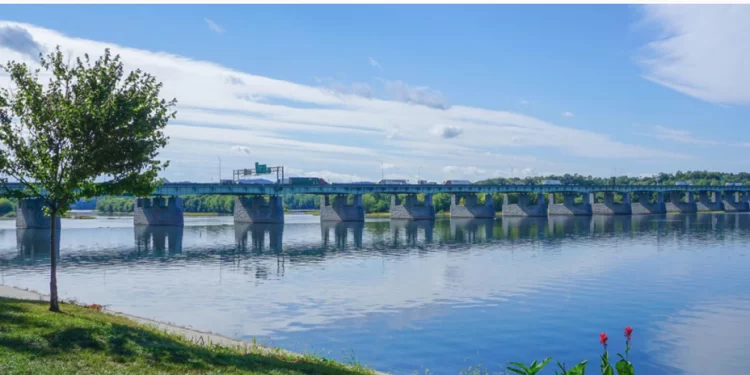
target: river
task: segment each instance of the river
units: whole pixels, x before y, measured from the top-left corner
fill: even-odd
[[[604,216],[478,220],[439,219],[434,222],[391,222],[387,220],[322,225],[314,215],[287,215],[285,225],[233,225],[231,217],[185,217],[185,228],[133,228],[131,217],[62,220],[58,282],[61,298],[105,305],[114,310],[243,339],[253,339],[299,352],[310,352],[345,361],[354,359],[377,369],[398,374],[455,374],[473,365],[500,372],[508,361],[529,362],[549,356],[569,364],[588,359],[590,372],[598,372],[599,332],[609,333],[611,355],[624,350],[623,328],[630,324],[635,330],[630,358],[640,374],[740,374],[750,366],[744,347],[750,338],[750,214],[703,214],[695,215]],[[36,230],[16,230],[14,221],[0,221],[0,283],[48,292],[49,234]]]

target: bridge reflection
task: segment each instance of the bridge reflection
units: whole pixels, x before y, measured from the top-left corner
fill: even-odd
[[[597,216],[512,217],[494,219],[459,219],[427,221],[394,220],[388,221],[298,224],[242,224],[233,226],[198,226],[194,227],[138,226],[133,229],[134,246],[131,240],[113,240],[115,244],[102,249],[95,241],[87,245],[85,232],[64,230],[58,237],[58,250],[62,239],[62,262],[109,263],[113,261],[128,262],[155,256],[159,258],[181,253],[183,258],[171,258],[170,261],[204,261],[231,253],[242,257],[244,251],[283,253],[293,257],[336,256],[342,250],[361,249],[363,253],[387,253],[395,255],[414,249],[422,251],[436,251],[444,245],[477,244],[495,244],[542,241],[560,242],[571,239],[594,242],[611,238],[668,242],[688,233],[691,241],[708,243],[718,240],[738,241],[750,238],[750,214],[681,214],[673,215]],[[16,252],[10,256],[0,254],[0,263],[25,264],[29,261],[49,262],[50,244],[49,230],[40,229],[17,229],[16,234]],[[111,230],[116,237],[126,229],[111,229],[99,228],[94,231]],[[75,248],[65,243],[72,238]],[[460,251],[463,247],[457,246],[451,248]]]
[[[261,252],[267,248],[273,251],[278,252],[282,251],[282,242],[284,229],[284,225],[279,223],[271,224],[246,224],[236,223],[234,227],[236,245],[239,250],[243,251],[252,250],[250,251]],[[266,234],[268,234],[268,243],[266,246]]]
[[[159,253],[163,253],[166,249],[170,253],[178,253],[182,251],[183,235],[185,229],[181,226],[144,226],[140,225],[134,227],[134,233],[135,241],[138,252],[147,252],[151,251]]]
[[[50,259],[51,241],[51,231],[48,229],[39,229],[25,228],[23,229],[17,229],[16,233],[18,257],[25,260],[35,260]],[[60,235],[61,231],[57,229],[56,244],[56,255],[59,260],[60,257]]]
[[[353,244],[355,248],[362,248],[363,244],[363,235],[365,226],[365,222],[321,222],[321,235],[323,247],[330,247],[330,234],[332,230],[334,234],[335,247],[339,249],[347,248],[349,244],[348,240],[350,232],[353,240]]]
[[[421,232],[424,243],[429,244],[433,242],[434,231],[435,225],[435,221],[431,220],[390,220],[390,231],[393,245],[398,247],[401,243],[401,233],[403,233],[405,238],[405,244],[412,246],[416,245],[419,241],[420,234]]]

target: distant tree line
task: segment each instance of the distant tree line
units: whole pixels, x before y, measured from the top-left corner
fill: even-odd
[[[17,200],[13,199],[5,198],[0,198],[0,217],[14,217],[16,212],[17,204]]]
[[[750,185],[750,173],[730,173],[699,171],[693,171],[683,172],[679,171],[673,174],[661,173],[657,175],[640,177],[620,176],[610,178],[586,176],[575,174],[555,175],[521,178],[495,178],[476,182],[476,184],[541,184],[545,180],[559,180],[562,184],[587,185],[673,185],[681,181],[688,181],[695,185],[719,186],[728,183],[742,183]],[[230,196],[210,195],[183,196],[183,207],[186,212],[214,212],[222,214],[232,214],[234,207],[234,197]],[[312,210],[320,208],[320,197],[315,195],[300,194],[283,196],[284,208],[288,210]],[[107,197],[99,200],[96,204],[96,209],[102,213],[132,212],[134,203],[133,198],[123,198]],[[363,206],[367,213],[389,212],[391,198],[391,194],[363,194]],[[445,212],[450,210],[450,194],[433,194],[433,204],[437,212]],[[503,198],[502,194],[493,194],[495,209],[500,211]],[[517,202],[519,194],[509,194],[509,201],[513,203]],[[562,194],[556,194],[555,200],[562,200]],[[530,199],[533,204],[537,198],[531,195]],[[479,202],[483,201],[484,197],[480,195]],[[602,192],[596,197],[601,200]],[[423,195],[419,195],[420,200],[424,199]],[[617,201],[622,198],[616,197]]]

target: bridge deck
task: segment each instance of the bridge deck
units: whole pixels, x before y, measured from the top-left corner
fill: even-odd
[[[415,194],[424,193],[428,194],[445,193],[574,193],[580,194],[603,192],[629,193],[642,192],[750,192],[750,186],[678,186],[612,185],[439,185],[420,185],[342,184],[306,186],[278,184],[229,184],[207,183],[168,183],[160,186],[154,191],[153,196],[217,195],[268,195],[313,194],[317,195],[334,194],[358,194],[373,193],[396,194]],[[7,183],[9,189],[21,189],[21,185],[16,183]]]

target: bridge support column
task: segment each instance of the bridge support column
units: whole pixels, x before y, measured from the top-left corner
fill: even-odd
[[[633,215],[646,214],[662,214],[666,213],[666,205],[664,202],[664,193],[660,192],[657,192],[656,202],[651,203],[651,193],[643,192],[639,194],[638,202],[632,203],[631,211]]]
[[[531,204],[528,194],[520,194],[518,204],[510,204],[506,193],[503,198],[502,215],[505,217],[521,216],[522,217],[529,216],[536,217],[547,216],[547,212],[548,208],[544,198],[544,194],[540,193],[537,196],[537,204]]]
[[[478,198],[476,194],[451,194],[451,201],[450,214],[451,218],[494,218],[496,214],[494,206],[494,202],[492,194],[485,194],[485,202],[482,204],[478,203]],[[463,205],[459,204],[462,197],[464,201]]]
[[[723,194],[723,200],[724,210],[727,212],[745,212],[750,211],[750,207],[748,205],[748,194],[740,192],[727,192]]]
[[[183,206],[181,198],[177,197],[170,197],[166,200],[162,197],[156,197],[154,198],[136,198],[133,216],[134,216],[134,225],[171,226],[181,226],[184,224],[183,211]]]
[[[435,219],[435,210],[433,204],[433,198],[432,194],[425,194],[423,203],[418,202],[417,195],[410,194],[406,196],[403,201],[395,194],[391,196],[390,217],[392,219],[421,220],[431,220]]]
[[[51,226],[51,218],[44,215],[44,202],[39,199],[19,199],[18,202],[16,216],[16,228],[23,229],[49,229]],[[61,229],[61,223],[59,215],[56,219],[56,228]]]
[[[672,213],[693,213],[697,212],[697,206],[695,202],[694,195],[692,192],[688,192],[684,193],[685,201],[682,201],[682,192],[670,192],[670,202],[666,202],[666,208],[667,212]]]
[[[697,212],[724,211],[724,205],[721,200],[722,199],[717,199],[715,192],[700,192],[698,201],[696,204]]]
[[[281,196],[269,196],[268,201],[262,196],[241,197],[237,196],[234,202],[234,223],[253,223],[276,224],[284,222],[284,216],[282,200]]]
[[[630,203],[630,193],[623,193],[623,203],[615,203],[614,198],[614,192],[605,192],[604,197],[604,203],[592,203],[592,213],[596,215],[627,215],[632,214],[632,206]]]
[[[354,195],[353,204],[348,204],[346,195],[338,195],[334,196],[332,205],[328,195],[321,196],[320,217],[322,222],[330,221],[333,222],[360,222],[365,220],[364,206],[362,202],[362,194]]]
[[[555,203],[554,194],[549,194],[549,203],[548,214],[551,216],[557,215],[576,216],[588,216],[592,215],[592,207],[590,201],[590,194],[584,194],[582,202],[579,204],[575,204],[575,194],[564,193],[563,198],[563,203],[559,204]]]

